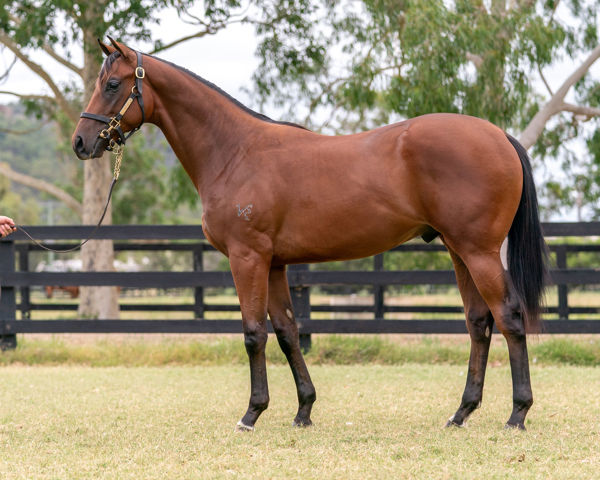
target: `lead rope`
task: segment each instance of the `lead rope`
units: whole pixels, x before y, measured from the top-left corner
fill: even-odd
[[[88,237],[77,245],[67,249],[55,249],[47,246],[34,238],[22,226],[15,224],[18,230],[22,231],[32,242],[44,250],[59,253],[66,253],[78,250],[89,241],[91,240],[100,227],[105,216],[109,205],[114,187],[118,179],[123,155],[123,145],[118,144],[113,140],[111,140],[111,150],[114,155],[115,153],[115,163],[113,173],[113,178],[110,187],[106,203],[102,214],[97,224]]]

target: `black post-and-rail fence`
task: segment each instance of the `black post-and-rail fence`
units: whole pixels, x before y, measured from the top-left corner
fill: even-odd
[[[16,345],[16,333],[241,333],[240,320],[205,318],[205,313],[211,311],[240,311],[237,305],[217,305],[205,302],[205,289],[211,287],[234,287],[230,271],[205,271],[205,253],[214,249],[205,240],[200,226],[102,226],[94,238],[114,240],[115,251],[172,251],[189,252],[191,271],[93,272],[31,272],[30,254],[41,250],[18,232],[0,242],[0,340],[4,348]],[[463,312],[459,306],[390,305],[384,300],[386,287],[394,285],[455,285],[455,276],[453,270],[428,270],[392,271],[384,269],[383,254],[373,256],[372,270],[332,271],[301,265],[289,266],[288,279],[302,343],[306,349],[310,346],[310,335],[318,333],[337,333],[371,334],[378,333],[447,334],[466,333],[465,320],[440,318],[405,320],[384,318],[387,313],[416,313],[436,317]],[[77,308],[76,304],[53,304],[32,302],[31,288],[49,286],[117,286],[125,288],[150,289],[193,288],[194,304],[130,304],[121,299],[120,311],[193,312],[193,320],[152,319],[128,320],[100,319],[31,319],[31,312],[54,310],[69,311]],[[600,252],[600,243],[593,243],[589,237],[600,236],[600,222],[583,223],[547,223],[543,225],[546,237],[588,237],[588,243],[552,243],[550,249],[553,254],[551,282],[558,291],[557,306],[547,308],[544,325],[545,333],[600,333],[600,319],[569,319],[570,315],[594,317],[600,313],[600,304],[586,307],[569,305],[569,286],[600,285],[600,268],[569,268],[568,255],[580,252]],[[349,285],[371,288],[374,303],[367,305],[311,305],[311,287]],[[52,242],[56,248],[63,248],[89,235],[93,227],[83,226],[32,227],[26,227],[34,237]],[[396,247],[393,252],[436,252],[446,250],[441,244],[416,242]],[[369,313],[371,319],[343,319],[336,316],[353,313]],[[336,319],[314,319],[313,312],[334,312]]]

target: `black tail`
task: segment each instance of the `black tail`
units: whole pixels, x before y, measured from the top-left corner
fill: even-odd
[[[543,236],[538,213],[538,206],[536,192],[529,158],[526,150],[516,139],[507,134],[508,139],[517,152],[521,162],[523,171],[523,185],[521,199],[508,236],[508,265],[510,277],[519,300],[526,330],[531,333],[540,332],[541,328],[540,314],[542,306],[542,299],[545,286],[548,276],[548,251]]]

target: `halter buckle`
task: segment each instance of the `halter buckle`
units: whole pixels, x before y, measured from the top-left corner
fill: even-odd
[[[143,67],[139,66],[135,68],[135,74],[136,78],[141,79],[143,79],[145,76],[145,71]]]

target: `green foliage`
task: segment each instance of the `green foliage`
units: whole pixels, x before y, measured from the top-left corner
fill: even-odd
[[[16,192],[11,189],[11,182],[7,179],[0,176],[0,215],[4,215],[13,218],[17,223],[28,224],[34,224],[39,222],[40,212],[39,204],[33,197],[25,197]]]
[[[183,168],[171,168],[167,181],[169,194],[168,199],[166,199],[166,206],[169,208],[174,209],[178,206],[184,205],[196,211],[200,211],[200,206],[199,195],[187,174]],[[198,221],[200,217],[198,216],[196,220]]]
[[[44,44],[67,47],[74,43],[84,44],[93,51],[97,51],[92,41],[88,43],[88,39],[104,38],[106,34],[118,36],[121,40],[150,40],[151,33],[149,27],[153,23],[160,23],[162,11],[168,7],[176,7],[181,13],[194,4],[193,0],[136,0],[124,2],[117,0],[96,1],[92,0],[6,0],[4,4],[3,13],[0,17],[0,28],[9,34],[22,47],[42,48]],[[220,8],[213,8],[215,4],[225,5],[229,8],[239,3],[230,1],[220,2],[207,2],[206,14],[210,17],[223,16]],[[18,22],[13,21],[10,16],[18,18]]]
[[[580,6],[577,29],[553,15],[555,6],[552,2],[519,3],[507,9],[503,2],[491,2],[491,6],[475,0],[457,0],[453,2],[438,0],[364,0],[360,2],[313,2],[311,9],[295,3],[297,11],[283,40],[279,32],[265,32],[258,53],[262,62],[255,76],[257,91],[264,100],[275,98],[304,103],[311,114],[321,106],[353,112],[364,120],[355,127],[373,126],[364,112],[373,111],[375,121],[395,113],[406,118],[438,111],[459,112],[485,118],[505,128],[514,128],[529,118],[525,109],[532,94],[532,73],[537,69],[553,64],[558,56],[582,51],[597,39],[594,9]],[[341,69],[339,59],[340,53],[344,54]],[[336,126],[338,130],[345,130],[343,123]]]
[[[176,159],[172,158],[167,162],[167,157],[172,154],[166,145],[160,132],[154,128],[144,128],[143,133],[133,136],[127,143],[119,180],[113,194],[113,219],[115,223],[136,223],[145,224],[189,222],[199,222],[199,198],[184,170]],[[70,146],[63,145],[55,123],[45,123],[25,114],[23,107],[12,105],[0,109],[0,162],[10,165],[13,170],[41,179],[59,186],[76,198],[81,198],[82,181],[81,174],[83,163],[73,157]],[[14,217],[19,224],[49,223],[75,223],[79,221],[75,213],[59,204],[47,194],[0,177],[0,213]],[[175,176],[181,177],[181,183],[175,186],[171,180]],[[187,208],[181,209],[182,202]]]
[[[21,106],[9,105],[0,109],[0,162],[9,166],[16,172],[25,173],[54,184],[66,187],[77,172],[77,165],[59,152],[57,145],[57,134],[55,126],[27,116]],[[33,224],[47,221],[45,209],[53,199],[46,194],[9,180],[5,176],[0,176],[0,213],[11,216],[20,224]],[[56,213],[63,218],[71,221],[76,216],[65,206]]]
[[[113,221],[118,224],[136,223],[141,224],[146,223],[157,224],[165,222],[164,205],[167,189],[164,182],[167,174],[167,168],[164,162],[164,155],[158,150],[148,147],[145,135],[136,135],[131,138],[124,151],[120,180],[114,194]]]

